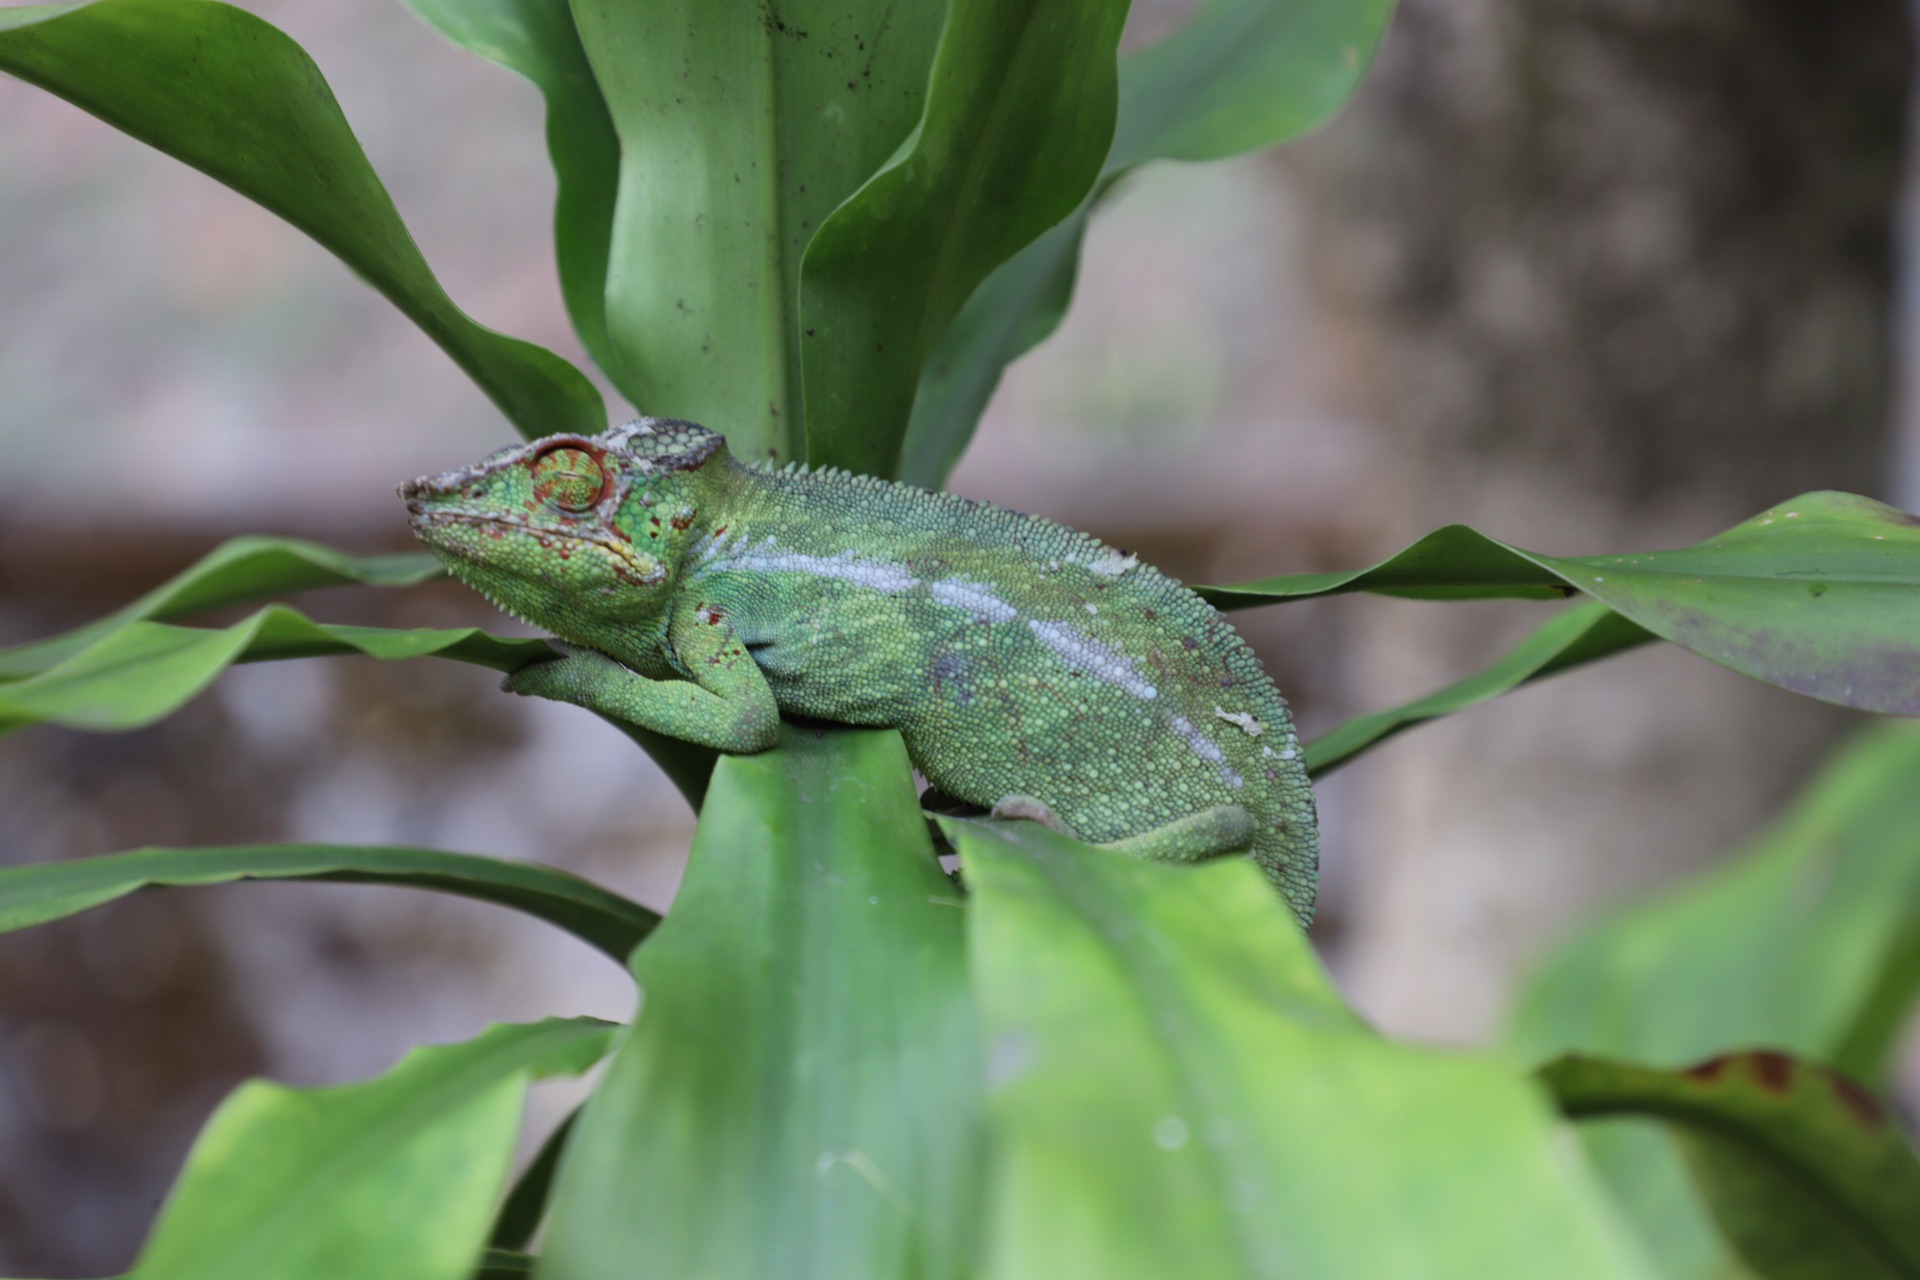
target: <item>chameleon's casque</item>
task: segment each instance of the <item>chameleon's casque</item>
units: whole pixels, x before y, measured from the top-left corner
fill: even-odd
[[[1217,611],[1167,576],[1080,532],[991,505],[839,471],[769,470],[736,463],[718,434],[686,422],[644,419],[597,437],[555,435],[401,487],[416,533],[461,578],[506,610],[574,645],[570,656],[510,675],[507,689],[559,699],[727,752],[757,752],[775,743],[779,711],[850,724],[898,728],[915,765],[940,792],[1005,814],[1057,818],[1082,838],[1176,861],[1249,851],[1305,921],[1312,911],[1318,854],[1312,796],[1286,705],[1251,650]]]

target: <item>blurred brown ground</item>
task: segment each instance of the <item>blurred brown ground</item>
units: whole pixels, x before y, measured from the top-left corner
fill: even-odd
[[[1073,318],[1008,379],[954,487],[1090,529],[1193,581],[1354,566],[1455,518],[1548,552],[1612,551],[1691,542],[1789,492],[1829,482],[1886,495],[1893,186],[1903,159],[1906,31],[1882,4],[1876,61],[1788,39],[1779,5],[1677,29],[1633,6],[1412,0],[1351,115],[1289,154],[1153,171],[1095,226]],[[476,456],[508,440],[507,426],[436,348],[323,252],[236,196],[30,87],[0,83],[0,644],[52,631],[117,605],[237,531],[296,532],[360,551],[405,546],[393,483]],[[248,886],[135,899],[0,941],[0,1271],[93,1275],[125,1266],[199,1120],[241,1076],[336,1082],[380,1071],[413,1042],[461,1038],[493,1018],[630,1011],[626,979],[587,949],[504,912],[424,895],[340,886]],[[1760,822],[1844,720],[1676,652],[1648,650],[1403,737],[1322,786],[1327,890],[1316,938],[1361,1007],[1392,1030],[1454,1040],[1489,1034],[1519,966],[1578,918],[1702,862]],[[410,843],[550,861],[665,907],[692,825],[680,798],[625,740],[581,712],[495,696],[490,674],[449,664],[318,661],[242,668],[166,724],[111,738],[37,729],[0,740],[0,864],[154,845],[293,839]],[[514,77],[449,48],[384,0],[325,5],[252,2],[312,51],[450,293],[477,318],[581,360],[553,281],[538,97]],[[1473,670],[1543,616],[1539,605],[1448,606],[1344,598],[1237,615],[1312,733]],[[1707,62],[1771,31],[1770,66],[1818,55],[1853,81],[1776,103],[1780,119],[1846,132],[1807,102],[1862,102],[1895,147],[1856,165],[1847,209],[1803,210],[1798,187],[1781,188],[1746,260],[1710,252],[1726,229],[1701,225],[1689,183],[1780,121],[1692,82],[1676,48]],[[301,602],[321,618],[388,625],[505,624],[476,597],[444,585],[406,593],[330,591]],[[1700,315],[1793,311],[1743,279],[1781,245],[1800,245],[1809,278],[1839,291],[1834,309],[1792,312],[1806,340],[1765,323],[1701,328]],[[1786,403],[1791,456],[1749,433]],[[1793,397],[1766,380],[1813,343],[1830,361],[1798,360]],[[1638,428],[1647,448],[1623,466],[1612,440]],[[1787,131],[1783,153],[1832,142]]]

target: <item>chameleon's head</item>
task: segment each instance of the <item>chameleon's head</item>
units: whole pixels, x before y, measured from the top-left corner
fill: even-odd
[[[696,424],[645,418],[599,436],[556,435],[498,451],[471,467],[416,479],[400,486],[413,531],[455,575],[506,611],[562,638],[624,658],[658,620],[711,473],[720,469],[706,465],[724,450],[724,438]]]

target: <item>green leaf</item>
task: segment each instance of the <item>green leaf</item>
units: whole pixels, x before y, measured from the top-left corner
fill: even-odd
[[[1391,709],[1350,719],[1305,745],[1304,760],[1313,776],[1322,776],[1397,733],[1427,721],[1474,706],[1529,683],[1651,641],[1654,636],[1597,602],[1588,602],[1560,612],[1487,668],[1437,691]]]
[[[904,441],[900,475],[905,482],[938,490],[958,462],[1007,365],[1043,341],[1065,315],[1073,290],[1088,219],[1077,212],[1052,228],[991,275],[979,287],[936,342],[923,367]]]
[[[440,891],[513,908],[569,931],[621,963],[658,922],[656,913],[568,873],[540,865],[405,847],[292,844],[191,848],[149,848],[100,857],[0,868],[0,934],[74,915],[150,887],[202,886],[248,880],[292,879],[394,885]]]
[[[1121,110],[1108,169],[1116,171],[1152,158],[1203,162],[1262,148],[1308,133],[1330,118],[1352,93],[1372,57],[1394,7],[1393,0],[1299,0],[1281,5],[1270,0],[1211,0],[1187,24],[1166,39],[1126,58],[1121,65]]]
[[[1623,556],[1555,557],[1514,548],[1459,525],[1443,529],[1370,569],[1341,574],[1304,574],[1197,590],[1222,610],[1357,590],[1435,600],[1584,592],[1651,633],[1744,674],[1811,697],[1865,710],[1920,716],[1920,518],[1856,495],[1817,491],[1783,503],[1703,543],[1679,550]]]
[[[241,10],[209,0],[96,0],[72,5],[39,5],[0,11],[0,69],[45,88],[139,139],[199,169],[286,219],[332,252],[421,326],[528,437],[563,430],[596,433],[608,425],[599,394],[579,371],[551,352],[480,326],[456,307],[433,276],[311,58],[277,28]]]
[[[134,620],[166,620],[247,601],[335,585],[409,586],[445,574],[439,562],[426,552],[356,556],[303,540],[262,536],[246,536],[229,540],[171,579],[121,609],[59,636],[0,650],[0,681],[38,674]]]
[[[37,675],[0,686],[0,732],[41,721],[96,731],[116,731],[141,727],[166,717],[204,689],[233,663],[357,653],[386,661],[436,655],[508,672],[555,655],[543,640],[497,638],[476,628],[398,630],[316,623],[291,608],[276,604],[222,629],[203,629],[141,620],[129,623]]]
[[[265,596],[346,583],[407,586],[445,573],[426,552],[353,557],[312,543],[269,537],[242,537],[224,544],[175,578],[120,610],[62,635],[0,651],[0,733],[43,719],[93,729],[126,729],[166,716],[196,695],[231,662],[352,653],[395,659],[435,654],[507,671],[554,655],[543,641],[498,638],[473,629],[410,632],[315,624],[290,610],[270,610],[222,631],[130,625],[221,607]],[[715,753],[621,722],[613,722],[659,763],[697,811]],[[44,674],[45,679],[10,686],[5,682]]]
[[[1613,915],[1556,950],[1526,985],[1510,1036],[1517,1053],[1533,1061],[1566,1052],[1612,1055],[1665,1064],[1682,1064],[1759,1043],[1835,1062],[1845,1071],[1876,1082],[1883,1078],[1891,1009],[1903,1008],[1920,987],[1920,958],[1910,946],[1920,929],[1920,785],[1920,724],[1889,724],[1864,734],[1829,766],[1786,815],[1729,860],[1686,886]]]
[[[1126,0],[953,0],[935,59],[923,116],[907,145],[825,221],[807,249],[801,277],[808,461],[889,477],[897,475],[918,379],[935,343],[970,295],[993,270],[1074,210],[1092,188],[1111,142],[1117,105],[1115,52],[1127,9]]]
[[[508,1194],[496,1215],[489,1237],[492,1251],[505,1252],[525,1249],[544,1221],[558,1164],[580,1114],[577,1107],[549,1135]]]
[[[1499,1060],[1383,1041],[1341,1003],[1283,903],[1251,864],[1229,859],[1195,868],[1147,863],[1066,840],[1033,825],[950,821],[972,895],[969,954],[987,1042],[996,1161],[988,1276],[1184,1277],[1309,1276],[1322,1280],[1457,1276],[1643,1276],[1598,1190],[1560,1148],[1561,1132],[1536,1086]]]
[[[1149,159],[1209,159],[1278,144],[1321,124],[1351,92],[1372,55],[1393,6],[1389,0],[1209,0],[1185,26],[1163,42],[1120,59],[1117,127],[1101,180],[1085,200],[1048,234],[1003,264],[972,295],[936,343],[921,373],[904,450],[903,479],[931,488],[940,487],[960,457],[1006,366],[1050,335],[1069,306],[1084,231],[1094,209],[1119,192],[1128,174]]]
[[[806,448],[800,361],[800,263],[807,244],[824,219],[892,154],[919,118],[944,5],[890,0],[785,0],[778,6],[690,0],[574,0],[573,12],[622,146],[607,298],[607,324],[621,385],[642,388],[649,413],[699,420],[725,432],[737,457],[800,460]]]
[[[546,139],[557,182],[554,225],[559,277],[570,318],[587,351],[631,401],[642,402],[644,388],[621,382],[608,336],[605,313],[606,277],[620,161],[619,139],[593,74],[566,0],[402,0],[413,11],[452,42],[531,81],[543,95],[547,109]]]
[[[1715,1057],[1683,1071],[1663,1071],[1606,1059],[1568,1056],[1546,1065],[1539,1075],[1573,1118],[1631,1115],[1657,1117],[1673,1127],[1715,1218],[1749,1264],[1766,1280],[1898,1280],[1920,1276],[1920,1163],[1881,1103],[1859,1085],[1825,1066],[1766,1050]]]
[[[1563,599],[1576,590],[1536,558],[1463,525],[1450,525],[1427,535],[1388,559],[1361,570],[1286,575],[1245,583],[1194,588],[1218,608],[1228,611],[1290,600],[1356,592],[1423,600],[1466,600],[1502,598]]]
[[[1518,1055],[1534,1061],[1571,1051],[1677,1066],[1761,1043],[1824,1060],[1873,1083],[1885,1080],[1890,1048],[1920,986],[1920,789],[1920,725],[1896,724],[1869,731],[1834,761],[1790,812],[1728,862],[1676,891],[1618,913],[1558,948],[1526,986],[1508,1039]],[[1715,1276],[1721,1247],[1690,1191],[1673,1148],[1645,1126],[1618,1122],[1593,1128],[1586,1143],[1642,1234],[1673,1276]]]
[[[244,1084],[221,1106],[200,1136],[130,1280],[341,1280],[466,1280],[481,1260],[489,1218],[510,1166],[526,1084],[531,1078],[582,1073],[604,1054],[612,1031],[604,1022],[556,1019],[529,1025],[496,1025],[471,1042],[415,1050],[385,1076],[363,1084],[301,1091],[259,1081]]]
[[[589,1280],[645,1274],[721,1280],[775,1276],[932,1277],[973,1275],[978,1165],[978,1048],[965,986],[964,919],[958,892],[940,871],[911,784],[911,769],[897,734],[786,728],[778,751],[723,758],[716,768],[685,879],[667,921],[632,960],[642,1007],[563,1158],[541,1265],[544,1280]]]
[[[529,1255],[515,1251],[497,1248],[488,1248],[483,1256],[480,1269],[475,1273],[475,1280],[514,1280],[518,1277],[530,1275],[537,1260]]]

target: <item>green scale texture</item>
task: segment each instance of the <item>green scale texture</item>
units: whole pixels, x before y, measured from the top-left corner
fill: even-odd
[[[728,750],[759,750],[772,743],[772,709],[849,724],[898,728],[915,765],[938,790],[984,808],[1016,796],[1038,801],[1082,838],[1100,843],[1133,838],[1221,806],[1240,806],[1253,823],[1249,851],[1305,921],[1311,915],[1318,859],[1313,800],[1286,705],[1252,651],[1218,612],[1174,580],[1079,531],[983,503],[839,471],[767,470],[734,462],[719,435],[689,423],[646,419],[598,437],[556,436],[496,453],[473,467],[404,485],[417,534],[462,578],[509,611],[590,653],[511,676],[507,687],[573,701]],[[677,702],[629,702],[676,689],[688,691]]]

